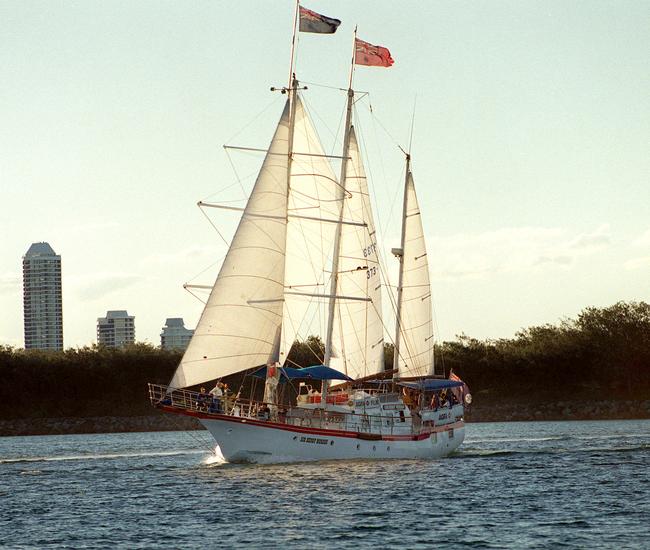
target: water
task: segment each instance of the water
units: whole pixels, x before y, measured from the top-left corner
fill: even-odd
[[[9,548],[221,548],[240,547],[327,548],[428,547],[437,546],[487,548],[649,548],[650,537],[650,421],[613,421],[605,422],[494,423],[468,425],[466,442],[455,456],[437,461],[351,461],[258,466],[224,464],[206,450],[212,444],[207,432],[182,432],[0,438],[0,543]]]

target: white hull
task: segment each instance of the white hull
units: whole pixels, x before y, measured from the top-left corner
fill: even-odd
[[[258,422],[235,417],[219,418],[198,418],[210,432],[219,446],[223,456],[228,462],[267,463],[345,459],[434,459],[447,456],[458,448],[463,441],[465,433],[464,422],[459,422],[438,428],[430,434],[422,434],[416,439],[406,436],[384,437],[380,440],[367,440],[351,432],[341,432],[337,434],[335,430],[305,430],[298,427]]]

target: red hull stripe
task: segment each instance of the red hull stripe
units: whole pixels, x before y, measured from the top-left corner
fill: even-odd
[[[286,431],[335,437],[358,438],[359,434],[358,432],[294,426],[268,421],[262,421],[253,419],[217,414],[210,414],[167,406],[159,407],[166,412],[191,416],[199,419],[216,420],[252,425],[267,428],[272,428]],[[429,438],[430,433],[439,433],[452,429],[456,429],[464,426],[464,421],[458,421],[453,423],[432,428],[431,432],[424,433],[417,435],[383,435],[380,441],[418,441]]]

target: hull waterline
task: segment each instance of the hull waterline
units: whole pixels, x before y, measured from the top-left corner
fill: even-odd
[[[378,439],[368,434],[330,430],[307,429],[255,422],[228,417],[226,418],[199,418],[200,422],[208,429],[218,445],[224,458],[229,462],[256,463],[267,463],[347,459],[437,459],[451,454],[462,444],[465,434],[464,422],[458,422],[418,436],[382,436]]]

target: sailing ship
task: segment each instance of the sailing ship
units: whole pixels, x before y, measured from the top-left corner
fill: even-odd
[[[151,402],[162,411],[196,417],[214,437],[221,455],[229,462],[270,462],[337,459],[439,458],[454,452],[464,440],[464,383],[434,374],[432,309],[427,252],[409,153],[406,157],[400,247],[391,251],[399,262],[393,368],[386,370],[384,363],[384,319],[382,303],[382,266],[367,180],[353,121],[353,72],[360,42],[355,37],[347,101],[345,127],[339,177],[333,172],[333,156],[326,154],[304,104],[299,83],[293,72],[293,45],[289,85],[281,89],[287,99],[248,200],[192,338],[168,386],[149,384]],[[312,313],[315,302],[326,310],[322,364],[297,369],[286,362],[303,319]],[[253,381],[264,378],[264,398],[256,397],[252,383],[249,397],[224,391],[221,378],[243,372]],[[197,385],[217,384],[211,394],[196,390]],[[289,399],[285,390],[298,383],[296,395]],[[211,207],[238,210],[228,205],[202,203]]]

